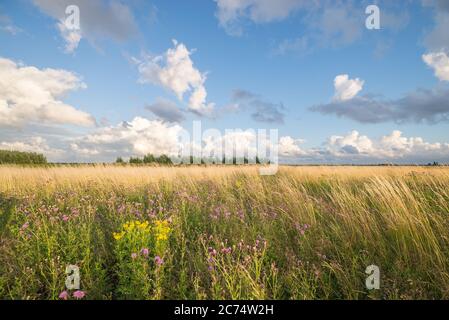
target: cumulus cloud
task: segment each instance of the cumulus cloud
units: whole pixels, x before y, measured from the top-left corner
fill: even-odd
[[[274,103],[263,99],[258,95],[251,92],[244,90],[238,89],[233,91],[232,97],[232,101],[231,108],[235,111],[242,111],[250,110],[252,119],[258,122],[271,123],[276,123],[280,124],[284,123],[284,119],[285,115],[283,112],[285,108],[282,103]]]
[[[21,139],[10,139],[10,141],[0,141],[0,149],[27,151],[43,153],[52,161],[74,161],[78,162],[91,161],[113,161],[116,157],[141,156],[151,153],[158,156],[164,154],[175,157],[185,154],[185,150],[193,150],[195,156],[220,159],[225,155],[230,159],[234,157],[254,159],[256,155],[261,159],[267,159],[272,152],[277,149],[281,163],[352,163],[356,164],[397,163],[426,163],[436,161],[449,164],[449,143],[429,142],[420,137],[407,137],[397,130],[378,138],[371,138],[354,130],[344,135],[332,135],[321,147],[303,148],[304,140],[288,136],[282,136],[276,141],[265,132],[233,129],[222,132],[215,129],[202,130],[202,135],[198,141],[178,124],[172,124],[158,120],[153,120],[137,117],[132,120],[113,126],[98,128],[88,134],[72,138],[52,139],[51,143],[42,137],[25,137]]]
[[[300,145],[305,141],[301,139],[295,139],[290,136],[279,137],[278,149],[279,155],[285,157],[298,157],[309,154],[308,153],[308,152],[301,149]]]
[[[242,158],[246,157],[251,160],[255,161],[256,156],[262,159],[267,159],[276,147],[278,154],[281,158],[293,158],[308,154],[300,148],[300,144],[304,143],[302,139],[295,139],[289,136],[280,137],[278,142],[271,139],[266,132],[257,132],[251,129],[245,130],[237,130],[218,135],[210,134],[206,132],[202,140],[202,148],[203,156],[221,158],[224,153],[229,160],[234,156]]]
[[[279,138],[278,143],[264,131],[260,132],[251,129],[245,130],[237,129],[221,131],[214,129],[208,129],[201,132],[201,136],[196,138],[184,128],[178,124],[165,122],[161,120],[150,120],[139,116],[130,121],[123,122],[118,125],[99,128],[92,133],[70,139],[66,146],[72,158],[88,160],[110,161],[119,156],[142,156],[150,153],[158,156],[163,154],[174,157],[190,154],[189,151],[198,156],[221,159],[224,154],[230,159],[234,156],[255,159],[256,154],[260,159],[268,157],[276,145],[280,157],[292,158],[307,154],[300,147],[304,140],[284,136]]]
[[[328,140],[326,149],[333,155],[337,156],[360,154],[372,155],[375,149],[374,149],[372,141],[366,136],[361,135],[355,130],[344,136],[331,136]]]
[[[133,59],[137,63],[140,76],[139,82],[144,83],[149,83],[161,86],[171,91],[177,96],[180,101],[183,101],[185,93],[190,94],[188,102],[189,110],[200,115],[211,115],[214,110],[214,103],[206,103],[207,94],[205,83],[207,77],[205,73],[202,73],[195,67],[191,58],[192,51],[189,51],[185,45],[173,40],[174,47],[168,49],[165,54],[158,56],[145,56],[143,60]]]
[[[388,100],[370,95],[360,96],[354,96],[348,99],[334,99],[331,103],[315,105],[308,110],[325,114],[334,114],[340,117],[345,117],[363,123],[379,123],[392,121],[398,123],[408,123],[412,122],[419,123],[425,122],[429,124],[434,124],[440,122],[445,122],[449,120],[449,87],[444,85],[431,89],[418,89],[405,95],[404,97],[394,100]],[[358,84],[348,87],[352,88],[345,97],[350,97],[361,88]],[[339,97],[338,90],[335,97]]]
[[[437,78],[442,81],[449,81],[449,58],[446,53],[442,52],[437,52],[439,53],[432,53],[426,54],[422,56],[423,60],[427,65],[433,69]]]
[[[334,99],[336,101],[345,101],[349,100],[353,98],[362,90],[364,85],[364,81],[358,78],[354,79],[349,79],[349,77],[347,74],[335,76],[334,83],[335,92]]]
[[[324,159],[330,159],[366,163],[394,162],[399,163],[425,163],[435,161],[449,162],[449,143],[430,143],[425,141],[420,137],[404,137],[401,131],[395,130],[390,134],[374,140],[362,135],[357,131],[353,131],[344,136],[331,136],[320,153]]]
[[[84,126],[91,126],[95,124],[95,120],[91,115],[61,101],[60,99],[70,92],[87,87],[75,73],[59,69],[40,69],[30,66],[24,66],[8,59],[0,58],[0,125],[17,127],[32,123],[63,124],[68,124]]]
[[[184,114],[177,106],[174,102],[162,98],[158,98],[154,103],[145,107],[146,109],[150,111],[159,118],[165,121],[170,122],[181,122],[186,119]]]
[[[72,151],[82,150],[81,155],[97,155],[104,159],[119,156],[134,155],[141,156],[150,153],[157,155],[165,154],[170,156],[177,155],[180,147],[179,136],[183,128],[176,124],[169,124],[160,120],[150,120],[141,117],[137,117],[129,122],[123,122],[116,126],[110,126],[101,128],[92,133],[79,138],[74,139],[71,144]]]
[[[66,44],[65,48],[67,52],[73,52],[77,47],[82,38],[86,38],[89,42],[94,43],[99,39],[106,38],[110,38],[117,41],[123,41],[131,37],[136,34],[137,27],[132,13],[128,6],[117,0],[60,0],[56,1],[52,0],[32,0],[35,5],[43,12],[56,20],[56,26],[60,33]],[[65,25],[65,21],[67,17],[65,12],[67,7],[74,4],[80,8],[80,30],[68,30]]]

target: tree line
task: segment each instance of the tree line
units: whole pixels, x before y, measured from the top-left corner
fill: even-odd
[[[0,164],[47,164],[47,158],[42,154],[31,152],[7,151],[9,150],[0,150]]]
[[[233,157],[231,161],[226,161],[226,158],[224,156],[221,160],[214,158],[209,159],[201,158],[196,158],[192,156],[188,158],[184,159],[179,163],[184,164],[231,164],[231,163],[235,165],[240,164],[248,164],[252,163],[259,164],[268,164],[271,162],[269,161],[260,160],[257,156],[255,161],[249,161],[248,158],[239,158]],[[121,164],[127,163],[134,164],[151,164],[172,165],[173,161],[167,155],[163,154],[158,157],[151,154],[147,154],[143,158],[135,157],[130,157],[129,161],[125,161],[121,156],[116,159],[116,163]]]

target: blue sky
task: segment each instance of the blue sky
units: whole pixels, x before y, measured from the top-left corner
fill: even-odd
[[[201,120],[203,128],[231,129],[236,128],[272,128],[279,129],[281,158],[289,162],[352,162],[356,163],[449,161],[448,129],[449,103],[449,43],[446,28],[449,24],[449,7],[444,0],[358,1],[250,0],[134,1],[102,0],[90,1],[6,0],[0,3],[0,55],[5,66],[0,71],[0,148],[43,152],[53,161],[112,161],[117,156],[142,155],[146,153],[173,153],[177,146],[177,135],[181,129],[191,130],[193,120]],[[58,25],[68,17],[63,10],[72,3],[80,8],[80,29],[75,32],[81,39],[70,44]],[[367,30],[365,8],[373,3],[380,9],[380,30]],[[75,78],[61,88],[57,83],[66,82],[67,74],[61,71],[68,72]],[[175,54],[173,66],[167,59],[169,49]],[[334,81],[343,75],[341,85],[338,89]],[[42,101],[32,94],[46,95]],[[33,74],[32,67],[36,68],[39,76]],[[197,93],[193,103],[189,98]]]

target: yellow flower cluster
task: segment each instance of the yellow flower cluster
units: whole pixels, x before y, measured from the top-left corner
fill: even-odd
[[[168,239],[168,236],[171,230],[168,221],[164,220],[156,220],[154,229],[155,235],[157,241],[164,241]]]
[[[148,231],[150,229],[149,222],[147,221],[142,222],[138,221],[131,221],[124,224],[123,225],[123,229],[121,232],[117,233],[113,232],[113,236],[115,240],[120,240],[127,232],[131,232],[134,230]]]
[[[114,231],[113,236],[115,240],[119,240],[125,235],[125,231],[121,231],[123,232],[115,233]]]

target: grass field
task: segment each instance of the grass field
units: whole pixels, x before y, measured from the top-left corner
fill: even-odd
[[[180,168],[113,166],[30,168],[14,166],[1,166],[0,174],[0,299],[327,299],[449,299],[449,168],[405,167],[282,167],[276,176],[260,176],[255,166],[188,167]],[[81,284],[77,294],[65,288],[67,265],[79,266]],[[374,264],[380,268],[380,290],[367,290],[365,268]]]

